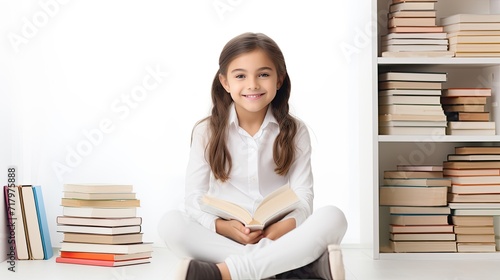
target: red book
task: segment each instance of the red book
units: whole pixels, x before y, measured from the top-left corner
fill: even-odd
[[[150,258],[135,259],[120,261],[113,261],[97,260],[87,259],[69,258],[57,257],[56,260],[57,263],[62,263],[77,264],[84,265],[103,266],[114,267],[130,265],[141,264],[146,263],[150,263]]]
[[[60,257],[64,258],[68,258],[87,259],[91,260],[114,261],[121,261],[134,259],[151,258],[151,252],[145,252],[130,254],[118,254],[98,253],[80,252],[76,252],[60,251]]]

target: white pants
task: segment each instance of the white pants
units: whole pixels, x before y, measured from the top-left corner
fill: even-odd
[[[225,262],[229,269],[232,279],[262,279],[309,264],[321,256],[326,249],[328,244],[340,244],[347,228],[347,222],[342,211],[335,206],[327,206],[316,210],[302,225],[274,241],[266,238],[261,239],[257,244],[243,245],[216,233],[204,227],[181,211],[173,211],[166,213],[160,222],[159,229],[160,236],[165,242],[168,248],[181,257],[189,257],[200,260],[216,263]]]

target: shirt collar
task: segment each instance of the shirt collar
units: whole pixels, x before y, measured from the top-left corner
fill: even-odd
[[[261,126],[261,130],[262,129],[266,127],[271,123],[278,125],[278,123],[273,114],[271,109],[271,105],[270,105],[267,110],[266,115],[263,122]],[[237,129],[239,125],[235,107],[234,103],[235,102],[231,103],[229,118],[229,125],[233,125],[233,123]]]

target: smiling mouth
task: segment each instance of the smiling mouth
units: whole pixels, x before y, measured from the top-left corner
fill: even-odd
[[[243,95],[244,97],[251,98],[256,98],[260,97],[264,95],[264,93],[260,94],[251,94]]]

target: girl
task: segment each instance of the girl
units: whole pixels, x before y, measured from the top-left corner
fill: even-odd
[[[289,277],[335,279],[344,279],[344,269],[339,245],[346,231],[347,223],[342,211],[332,206],[324,207],[313,212],[313,178],[311,170],[311,148],[308,130],[304,124],[290,115],[288,102],[291,86],[283,55],[277,44],[264,34],[244,33],[230,40],[223,49],[219,59],[219,69],[215,76],[212,87],[213,108],[210,116],[196,124],[193,130],[190,156],[187,169],[185,206],[186,212],[173,211],[165,215],[160,224],[160,235],[171,250],[182,256],[189,258],[179,267],[180,279],[260,279],[274,276],[278,278]],[[261,230],[252,231],[236,220],[225,220],[200,210],[201,197],[206,194],[237,203],[252,213],[264,197],[285,183],[289,183],[300,199],[300,206],[279,221]]]

